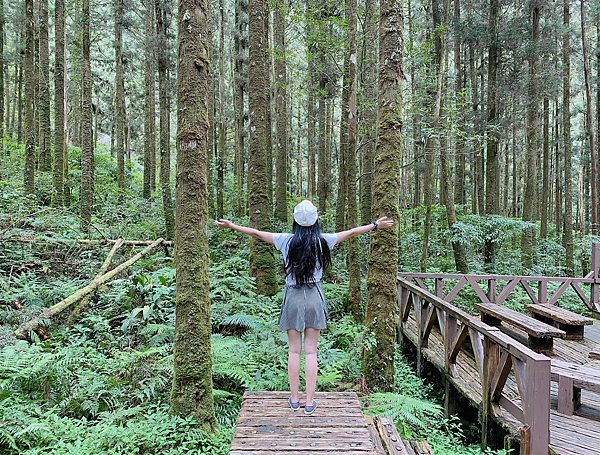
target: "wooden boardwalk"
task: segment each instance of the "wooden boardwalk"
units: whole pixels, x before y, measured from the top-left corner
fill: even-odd
[[[417,274],[407,274],[416,284],[399,278],[399,305],[398,326],[405,339],[417,349],[418,355],[437,368],[445,376],[447,398],[458,391],[479,409],[480,416],[488,416],[508,432],[521,454],[600,455],[600,365],[600,361],[588,358],[590,351],[600,351],[600,321],[595,320],[593,325],[586,325],[583,340],[554,338],[553,348],[547,355],[537,354],[526,346],[527,334],[512,327],[508,331],[504,324],[491,327],[449,303],[457,294],[463,284],[472,284],[480,300],[502,304],[520,280],[535,280],[539,277],[512,277],[508,279],[492,276],[481,278]],[[572,416],[558,411],[559,397],[564,397],[565,389],[559,389],[557,378],[565,361],[575,370],[582,366],[589,368],[583,380],[589,383],[581,392],[581,405]],[[442,279],[460,280],[450,293],[444,291]],[[535,304],[547,301],[544,284],[542,297],[536,297],[529,287],[528,293]],[[487,294],[476,288],[476,279],[489,281]],[[430,292],[425,280],[434,278],[435,295]],[[503,289],[496,290],[496,282],[502,280],[508,282]],[[482,432],[491,438],[488,425],[483,423]],[[553,304],[559,303],[557,296]]]
[[[304,454],[333,455],[345,454],[352,455],[380,455],[375,448],[356,393],[350,392],[335,393],[317,392],[315,396],[318,406],[315,412],[308,416],[304,414],[303,407],[298,411],[291,411],[287,401],[290,392],[246,392],[230,450],[230,455],[279,455]],[[303,406],[306,397],[301,393],[300,401]]]

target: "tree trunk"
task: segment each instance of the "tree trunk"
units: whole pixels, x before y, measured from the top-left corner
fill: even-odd
[[[89,0],[83,0],[83,7],[81,20],[82,26],[82,56],[81,60],[82,82],[81,94],[82,98],[81,103],[81,135],[82,139],[81,148],[81,189],[80,194],[82,223],[81,228],[82,232],[89,232],[89,225],[91,221],[91,214],[93,209],[94,185],[94,149],[92,141],[93,130],[92,117],[92,87],[90,53],[90,4]]]
[[[272,61],[270,52],[272,40],[270,34],[270,11],[268,2],[264,2],[265,11],[263,17],[265,22],[264,27],[264,40],[266,48],[265,71],[265,96],[266,100],[265,107],[265,120],[266,124],[265,149],[267,164],[267,178],[265,181],[267,185],[268,197],[272,215],[273,199],[273,158],[272,135],[272,112],[271,108],[272,98],[271,75],[272,69]]]
[[[54,88],[54,150],[53,173],[53,188],[51,200],[52,207],[58,207],[63,206],[65,202],[64,193],[64,160],[65,138],[64,130],[65,116],[65,74],[64,70],[65,62],[65,9],[64,0],[55,0],[55,37]]]
[[[249,117],[248,166],[248,183],[250,227],[260,230],[269,230],[270,225],[271,203],[270,185],[266,185],[267,179],[267,137],[269,133],[266,120],[267,108],[267,61],[265,35],[265,17],[267,10],[266,0],[249,0],[249,62]],[[275,262],[271,245],[251,237],[250,244],[250,276],[256,277],[256,285],[258,294],[271,295],[277,293],[277,281],[275,271]]]
[[[235,131],[235,171],[237,194],[237,199],[236,214],[241,217],[245,210],[244,197],[244,137],[245,125],[244,120],[245,116],[244,101],[245,79],[243,72],[243,65],[246,60],[244,51],[245,47],[245,41],[244,34],[246,22],[242,18],[242,0],[236,0],[235,5],[235,23],[234,46],[231,66],[232,68],[232,84],[233,96],[235,107],[234,119]]]
[[[23,91],[23,70],[25,65],[29,66],[29,63],[26,63],[20,60],[18,71],[18,98],[17,109],[18,113],[17,118],[17,143],[22,145],[23,141],[23,112],[24,108]]]
[[[324,75],[321,75],[318,95],[319,113],[318,147],[318,209],[321,213],[325,213],[326,209],[327,191],[326,173],[325,168],[327,166],[326,161],[326,128],[325,123],[327,118],[326,113],[326,101],[325,97],[326,83],[326,79]]]
[[[35,101],[34,80],[34,21],[33,0],[26,0],[25,4],[26,14],[26,37],[24,62],[25,82],[25,141],[24,190],[25,194],[35,194],[35,188],[34,177],[35,173],[35,134],[34,130],[35,126],[34,117],[35,110],[34,105]]]
[[[156,44],[154,28],[154,0],[145,0],[145,37],[146,41],[145,50],[145,58],[144,75],[145,79],[144,88],[144,170],[143,197],[149,199],[153,190],[155,189],[156,169],[156,130],[155,107],[155,83],[156,61],[154,51]]]
[[[40,15],[39,20],[40,30],[39,45],[39,81],[38,85],[39,95],[39,122],[40,126],[39,137],[39,154],[38,165],[40,171],[50,171],[52,167],[51,140],[50,109],[50,87],[48,29],[48,0],[41,0],[40,5]],[[0,73],[3,73],[2,68],[0,68]],[[0,86],[4,85],[0,80]],[[0,99],[4,98],[0,93]],[[4,111],[0,107],[0,113]]]
[[[124,148],[125,136],[125,103],[123,67],[122,49],[123,45],[122,30],[124,0],[115,0],[115,31],[115,93],[116,125],[116,145],[117,167],[117,184],[120,189],[125,189],[125,152]]]
[[[549,99],[544,96],[543,105],[543,152],[542,175],[542,183],[540,225],[540,238],[547,238],[548,207],[550,202],[549,193],[549,163],[550,159],[549,140]]]
[[[598,215],[597,192],[597,162],[595,144],[595,136],[593,118],[591,90],[589,62],[588,60],[585,27],[585,13],[584,0],[581,0],[581,24],[583,59],[586,99],[586,114],[586,123],[589,140],[591,171],[590,181],[591,189],[591,227],[593,235],[598,235]]]
[[[275,104],[276,126],[276,177],[275,200],[275,218],[285,222],[287,221],[287,146],[288,137],[287,133],[288,127],[287,116],[287,87],[286,64],[285,27],[285,2],[278,0],[276,6],[274,14],[275,48]]]
[[[3,137],[8,128],[10,107],[9,103],[8,76],[8,69],[4,56],[5,25],[4,4],[4,0],[0,0],[0,78],[0,136]]]
[[[348,143],[348,122],[349,110],[348,105],[349,101],[350,77],[350,63],[349,42],[345,47],[345,52],[347,56],[344,60],[344,69],[342,83],[342,96],[340,114],[340,129],[338,171],[338,181],[335,226],[335,231],[340,232],[347,228],[346,219],[346,208],[348,185],[347,181],[348,175],[347,165]],[[345,10],[349,12],[350,8],[349,4],[351,0],[345,0]],[[350,41],[350,36],[347,40]]]
[[[497,75],[499,52],[499,46],[497,32],[498,10],[499,9],[498,0],[490,0],[489,22],[488,27],[491,38],[488,61],[488,111],[487,122],[492,128],[487,135],[486,166],[486,190],[485,211],[486,215],[499,215],[499,162],[498,158],[499,148],[499,137],[496,126],[498,121],[497,94]],[[484,264],[487,271],[492,271],[495,260],[495,255],[496,245],[489,236],[485,242]]]
[[[358,83],[357,64],[357,0],[348,0],[349,30],[348,36],[349,46],[349,54],[348,59],[350,88],[347,120],[348,126],[346,158],[347,176],[346,180],[348,205],[347,218],[347,228],[351,229],[358,225],[358,213],[356,179],[357,173],[357,131],[358,123],[357,100]],[[348,241],[347,266],[349,274],[348,308],[355,320],[360,321],[364,319],[362,302],[359,237],[351,237]]]
[[[162,192],[164,218],[165,222],[165,238],[170,239],[174,238],[175,222],[173,211],[170,181],[171,168],[170,165],[170,139],[169,124],[170,114],[167,90],[167,72],[168,62],[166,53],[167,43],[167,10],[163,0],[158,0],[156,4],[157,35],[158,43],[157,49],[158,65],[159,91],[159,107],[160,117],[159,121],[160,135],[159,139],[160,155],[161,160],[160,165],[160,180]],[[203,0],[190,0],[191,4],[202,3]],[[184,0],[180,0],[180,4],[184,3],[188,5]],[[178,77],[178,84],[183,80]],[[196,25],[200,28],[203,22]],[[201,44],[193,44],[197,47]]]
[[[316,193],[317,188],[316,183],[316,164],[315,141],[315,129],[316,129],[314,92],[315,80],[315,65],[314,60],[316,57],[314,49],[314,38],[311,26],[306,26],[307,52],[308,69],[307,106],[307,156],[308,160],[307,165],[307,195],[309,199],[313,198]],[[312,9],[312,0],[306,0],[306,14],[305,23],[312,23],[314,20],[314,15]]]
[[[218,427],[213,404],[210,304],[208,263],[209,253],[207,232],[208,214],[207,174],[209,115],[206,101],[211,95],[210,63],[211,49],[211,4],[206,0],[179,0],[178,9],[177,132],[176,222],[175,235],[177,247],[175,251],[176,275],[176,315],[174,353],[174,372],[170,403],[172,414],[184,417],[193,416],[201,429],[212,432]],[[165,39],[165,31],[161,24],[167,12],[162,6],[157,9],[157,35]],[[167,125],[161,124],[161,137],[164,130]]]
[[[224,175],[226,163],[226,144],[225,103],[225,88],[224,84],[225,72],[224,67],[225,53],[224,36],[225,22],[224,17],[225,13],[224,0],[220,0],[219,3],[219,50],[218,65],[219,75],[218,79],[219,113],[217,122],[218,146],[217,160],[216,164],[217,172],[217,218],[221,219],[225,217],[224,206]]]
[[[364,42],[364,80],[362,84],[364,92],[363,109],[363,126],[364,130],[362,140],[360,187],[360,202],[361,224],[366,224],[372,221],[373,177],[373,163],[375,148],[375,139],[376,107],[373,103],[376,99],[377,67],[376,43],[377,37],[376,6],[374,0],[365,0],[365,18],[366,26]]]
[[[527,171],[525,195],[523,203],[523,221],[533,221],[536,213],[535,189],[537,185],[537,177],[536,160],[538,152],[539,102],[538,48],[540,33],[540,4],[534,1],[530,7],[530,19],[532,27],[532,41],[535,48],[530,58],[530,79],[528,91],[527,146]],[[536,240],[535,228],[528,228],[523,232],[521,241],[522,257],[521,261],[523,268],[531,269],[533,265],[533,250]]]
[[[454,0],[454,19],[455,27],[454,34],[454,68],[456,76],[455,89],[456,107],[460,119],[463,116],[462,107],[458,102],[462,100],[463,84],[463,74],[461,62],[461,37],[458,28],[458,24],[460,24],[460,0]],[[465,198],[465,157],[466,149],[462,134],[456,138],[455,145],[455,153],[456,159],[455,176],[454,199],[455,204],[463,205],[466,203]],[[457,126],[462,130],[462,125],[460,124]]]
[[[382,0],[380,4],[379,51],[379,71],[377,127],[378,134],[376,148],[373,205],[373,218],[385,215],[398,221],[399,213],[400,163],[403,146],[402,137],[402,84],[404,77],[402,64],[403,46],[403,21],[401,0]],[[368,263],[369,267],[367,280],[368,296],[366,323],[369,331],[374,335],[376,342],[365,349],[362,366],[368,385],[371,389],[392,390],[394,382],[395,321],[397,299],[398,235],[398,223],[392,227],[376,233],[372,242]]]

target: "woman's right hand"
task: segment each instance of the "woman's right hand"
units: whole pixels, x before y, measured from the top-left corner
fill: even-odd
[[[394,221],[385,216],[376,221],[377,224],[379,229],[383,229],[391,227],[394,223]]]
[[[215,224],[219,227],[222,228],[226,228],[233,229],[233,224],[231,221],[223,219],[219,219],[221,220],[215,220]]]

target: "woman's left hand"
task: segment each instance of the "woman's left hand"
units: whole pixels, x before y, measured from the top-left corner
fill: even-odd
[[[394,223],[394,221],[385,216],[376,221],[378,229],[383,229],[391,227]]]

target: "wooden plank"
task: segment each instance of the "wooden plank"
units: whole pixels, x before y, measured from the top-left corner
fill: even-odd
[[[503,306],[495,304],[475,303],[474,307],[484,313],[492,316],[515,326],[529,334],[538,338],[563,337],[567,334],[563,331],[544,323],[524,314]]]
[[[414,451],[415,455],[433,455],[433,453],[427,441],[411,441],[411,444]]]
[[[589,300],[578,285],[577,283],[573,282],[571,282],[571,287],[573,288],[580,298],[589,309],[592,309],[592,305],[591,305]]]
[[[277,421],[279,426],[325,427],[345,427],[350,428],[367,426],[363,416],[343,417],[319,416],[318,418],[313,415],[309,416],[304,415],[301,411],[295,412],[290,410],[289,416],[278,417]],[[267,416],[263,417],[251,416],[240,416],[237,421],[237,425],[242,426],[268,426],[273,424],[273,418]]]
[[[526,304],[524,308],[534,313],[542,315],[548,318],[565,324],[574,325],[591,325],[595,321],[592,319],[564,309],[555,306],[548,303],[549,304]]]
[[[520,277],[517,277],[507,283],[502,290],[498,296],[495,303],[500,304],[501,304],[505,301],[508,296],[516,287],[519,283],[520,281]]]
[[[330,439],[334,440],[341,439],[345,440],[350,439],[354,440],[359,439],[369,439],[370,435],[368,429],[363,427],[359,428],[343,428],[323,427],[323,428],[288,426],[275,426],[257,426],[246,427],[236,426],[234,434],[234,438],[255,438],[266,439],[295,438],[304,439],[309,438]],[[277,421],[273,424],[277,425]]]
[[[425,326],[422,337],[422,342],[424,347],[427,347],[427,342],[432,329],[437,319],[437,308],[431,304],[428,309],[429,313]]]
[[[512,358],[507,351],[503,351],[501,354],[500,360],[497,368],[492,378],[491,385],[491,401],[497,401],[499,398],[503,389],[511,369],[512,363]]]
[[[290,391],[246,391],[243,396],[244,400],[251,398],[265,398],[282,399],[287,400],[290,396]],[[315,392],[314,397],[321,400],[330,398],[335,399],[346,399],[350,398],[358,400],[358,395],[354,392]],[[301,392],[299,396],[302,399],[306,397],[305,393]]]
[[[357,451],[367,451],[374,452],[374,447],[370,439],[367,441],[336,441],[313,439],[302,440],[295,438],[281,438],[277,440],[243,439],[234,439],[230,447],[230,451],[272,451],[276,450],[283,451],[321,451],[325,450],[332,451],[345,452],[349,450]]]
[[[555,305],[557,304],[559,299],[572,283],[572,279],[568,279],[560,285],[558,289],[555,291],[550,299],[547,303],[551,305]],[[541,299],[540,302],[541,304]]]
[[[387,450],[389,455],[412,455],[407,452],[405,447],[391,418],[389,417],[376,416],[375,422],[383,443]]]
[[[375,450],[378,455],[387,455],[383,446],[377,429],[373,418],[369,415],[365,415],[365,421],[367,422],[368,428],[367,426],[370,436],[371,440],[375,446]]]
[[[304,451],[288,450],[283,451],[258,448],[247,448],[243,450],[233,450],[229,452],[229,455],[295,455],[293,454],[302,455],[338,455],[342,454],[347,455],[383,455],[374,450],[373,451],[335,450],[312,450],[309,452]]]

